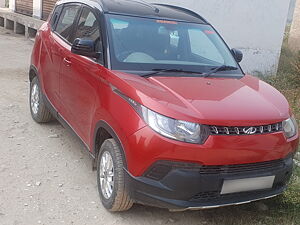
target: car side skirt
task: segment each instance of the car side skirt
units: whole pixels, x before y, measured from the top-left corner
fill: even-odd
[[[47,107],[50,111],[53,116],[68,130],[75,136],[80,140],[85,147],[86,151],[87,150],[91,157],[95,159],[95,156],[92,151],[90,151],[89,145],[84,142],[84,141],[76,132],[73,128],[64,118],[56,109],[52,104],[45,94],[43,94],[43,99]]]

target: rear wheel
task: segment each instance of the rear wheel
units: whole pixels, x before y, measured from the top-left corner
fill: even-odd
[[[131,208],[133,204],[133,200],[129,196],[128,184],[126,184],[125,179],[124,162],[122,152],[119,146],[114,139],[108,139],[104,141],[101,147],[98,155],[97,166],[97,177],[98,189],[101,200],[103,205],[107,210],[112,211],[125,211]]]
[[[53,118],[49,110],[46,106],[43,99],[43,95],[40,86],[37,76],[35,77],[34,77],[30,84],[30,94],[29,98],[31,115],[34,120],[38,123],[45,123],[51,121]]]

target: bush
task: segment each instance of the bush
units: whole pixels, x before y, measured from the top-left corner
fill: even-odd
[[[300,86],[300,52],[296,53],[292,51],[288,48],[287,42],[286,38],[285,40],[282,49],[281,55],[279,63],[278,72],[277,77],[283,79],[284,82],[281,82],[288,88],[299,88]]]
[[[259,77],[276,88],[284,94],[288,100],[292,108],[296,118],[300,124],[300,52],[296,53],[291,51],[288,47],[287,42],[287,38],[285,38],[282,49],[277,75],[270,76],[264,77]]]

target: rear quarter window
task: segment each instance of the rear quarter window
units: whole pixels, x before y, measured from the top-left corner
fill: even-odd
[[[51,14],[50,25],[51,29],[54,30],[58,20],[60,14],[63,7],[63,5],[58,5],[58,7],[57,5],[53,11],[52,16]]]

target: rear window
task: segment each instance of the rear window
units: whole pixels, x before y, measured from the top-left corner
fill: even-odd
[[[80,38],[84,38],[92,40],[96,42],[99,42],[100,40],[100,27],[99,23],[96,18],[95,14],[91,11],[91,9],[84,7],[80,16],[79,21],[74,33],[75,33],[73,39]]]
[[[79,5],[66,5],[63,9],[58,21],[55,31],[63,37],[64,39],[69,40],[71,34],[75,19],[79,11],[80,7]]]

